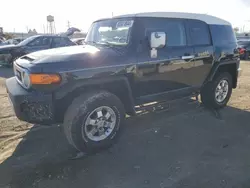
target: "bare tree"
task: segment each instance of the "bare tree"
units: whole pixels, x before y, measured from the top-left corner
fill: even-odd
[[[234,27],[233,29],[235,33],[238,33],[239,31],[239,27]]]

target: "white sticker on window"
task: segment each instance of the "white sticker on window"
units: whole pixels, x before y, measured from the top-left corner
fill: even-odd
[[[129,20],[131,21],[121,21],[117,22],[116,27],[117,28],[128,28],[132,27],[133,23],[133,20]]]

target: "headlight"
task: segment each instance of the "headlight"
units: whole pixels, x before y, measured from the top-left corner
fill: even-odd
[[[26,72],[24,72],[23,75],[23,83],[25,87],[29,88],[31,84],[30,79],[30,75]]]

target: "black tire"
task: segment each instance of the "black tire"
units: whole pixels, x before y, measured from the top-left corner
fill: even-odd
[[[231,96],[232,92],[232,77],[229,73],[225,72],[223,72],[221,73],[216,75],[213,81],[210,82],[205,85],[201,90],[201,99],[203,104],[209,108],[218,109],[222,108],[226,106]],[[220,81],[225,80],[228,82],[228,92],[226,97],[222,102],[218,102],[216,99],[215,94],[216,88],[220,82]]]
[[[245,50],[244,57],[243,56],[244,60],[248,60],[249,58],[249,53],[250,52],[246,51]]]
[[[115,141],[118,136],[120,129],[125,117],[125,112],[124,107],[122,103],[118,97],[106,91],[96,91],[94,92],[90,92],[80,96],[73,100],[72,104],[68,108],[65,114],[64,121],[64,126],[63,124],[65,134],[69,143],[75,148],[80,151],[88,153],[96,152],[103,149],[110,147]],[[103,140],[99,141],[94,141],[88,138],[84,130],[85,122],[92,111],[101,106],[107,106],[111,108],[114,112],[116,116],[116,122],[113,130],[107,138]]]

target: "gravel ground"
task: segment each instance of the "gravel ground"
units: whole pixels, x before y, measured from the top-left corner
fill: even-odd
[[[0,117],[0,188],[14,187],[25,188],[33,187],[44,188],[68,187],[73,188],[85,187],[90,188],[158,188],[180,188],[184,187],[191,188],[215,188],[220,187],[250,188],[250,182],[250,152],[249,148],[250,140],[250,62],[242,62],[241,66],[244,72],[240,79],[238,88],[234,91],[228,107],[218,112],[208,110],[201,106],[199,102],[194,102],[190,100],[184,100],[172,102],[163,111],[148,112],[133,118],[127,118],[121,137],[118,142],[112,148],[97,154],[74,159],[75,153],[67,144],[60,126],[48,127],[33,125],[17,120],[9,104],[4,85],[4,80],[12,75],[11,69],[0,68],[0,102],[1,106]]]

